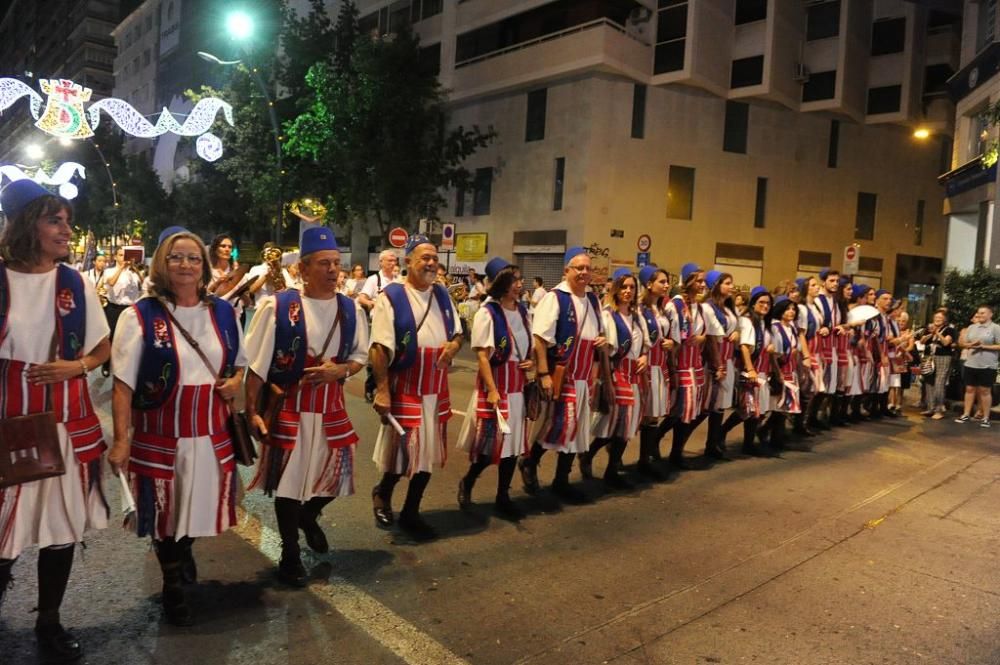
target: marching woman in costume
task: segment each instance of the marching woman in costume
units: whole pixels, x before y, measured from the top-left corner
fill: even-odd
[[[796,279],[800,294],[797,325],[805,343],[802,352],[808,351],[811,362],[805,365],[803,374],[808,372],[808,380],[799,384],[807,392],[803,397],[803,406],[802,413],[796,417],[796,432],[801,436],[816,436],[816,430],[822,427],[818,417],[818,410],[820,406],[820,397],[825,391],[823,367],[820,358],[820,342],[819,329],[824,316],[816,301],[821,287],[817,279],[811,277]]]
[[[637,469],[639,474],[654,480],[663,480],[667,477],[652,463],[661,459],[659,443],[663,436],[664,423],[669,420],[673,396],[670,370],[674,342],[669,335],[671,325],[663,306],[669,292],[669,278],[666,271],[651,265],[640,269],[639,280],[643,288],[639,312],[649,346],[648,356],[647,387],[642,391],[644,396],[643,423],[640,429],[640,451]]]
[[[275,497],[275,510],[283,551],[278,568],[279,579],[296,587],[306,584],[307,578],[299,548],[299,529],[303,531],[309,548],[321,554],[330,548],[318,519],[323,508],[336,498],[354,494],[355,447],[358,439],[345,408],[343,381],[361,370],[367,360],[368,328],[360,306],[347,295],[336,293],[341,256],[332,230],[317,226],[302,233],[300,268],[304,281],[303,292],[290,288],[261,300],[246,339],[250,372],[247,378],[247,411],[251,424],[264,441],[256,475],[248,489],[258,488]],[[258,409],[261,391],[266,381],[273,385],[266,394],[280,403],[267,423]]]
[[[150,273],[150,294],[122,314],[113,346],[114,389],[112,398],[115,438],[109,459],[118,470],[126,468],[137,507],[137,536],[151,536],[164,579],[162,600],[166,621],[175,625],[191,625],[192,617],[181,584],[197,579],[191,547],[195,538],[215,536],[232,527],[236,520],[237,471],[228,426],[230,403],[242,389],[242,374],[246,361],[242,344],[242,333],[232,306],[205,290],[212,277],[207,249],[198,236],[185,231],[168,236],[155,250]]]
[[[694,263],[688,263],[681,268],[682,290],[680,294],[671,299],[667,306],[668,316],[672,322],[670,334],[678,348],[676,359],[677,373],[677,384],[673,415],[675,420],[672,445],[669,460],[670,466],[678,470],[687,470],[697,468],[685,460],[683,454],[685,444],[696,426],[704,403],[705,371],[703,360],[703,348],[707,340],[704,312],[698,300],[705,288],[705,272]]]
[[[709,290],[709,296],[703,306],[708,334],[714,339],[718,355],[718,368],[712,384],[708,402],[708,430],[705,453],[707,457],[726,460],[725,433],[723,421],[725,411],[733,407],[736,377],[734,356],[739,343],[739,319],[732,302],[733,282],[732,275],[714,270],[706,274],[706,285]]]
[[[489,281],[488,298],[475,314],[472,329],[472,345],[477,354],[479,369],[476,385],[459,438],[459,447],[469,454],[471,465],[466,475],[458,482],[458,504],[463,509],[470,507],[472,490],[477,477],[491,464],[498,464],[498,482],[494,508],[496,514],[515,521],[525,516],[509,497],[509,490],[519,456],[528,453],[530,422],[527,418],[524,391],[528,374],[534,367],[530,329],[526,308],[520,302],[523,283],[519,269],[498,256],[488,262],[485,269]]]
[[[772,362],[776,362],[782,381],[782,390],[773,393],[771,402],[772,412],[768,424],[770,439],[775,448],[780,451],[786,446],[785,420],[789,414],[797,414],[801,412],[801,402],[798,369],[801,361],[811,366],[811,358],[807,351],[800,357],[803,352],[801,336],[796,325],[798,310],[795,303],[789,297],[781,296],[775,300],[768,317],[770,323],[771,338],[774,349]]]
[[[614,385],[614,401],[609,412],[600,415],[596,425],[595,439],[588,452],[580,455],[581,470],[585,477],[593,477],[591,466],[594,455],[601,447],[608,446],[609,460],[603,477],[607,489],[632,490],[632,485],[620,475],[623,454],[627,444],[638,431],[642,420],[642,398],[640,385],[646,378],[648,341],[637,308],[637,279],[628,268],[619,268],[614,274],[602,313],[603,323],[611,353],[612,378]]]
[[[852,355],[854,370],[850,375],[851,379],[848,390],[851,406],[850,420],[855,423],[867,419],[862,410],[862,405],[867,403],[871,398],[873,386],[876,380],[875,366],[871,347],[873,343],[872,338],[873,334],[870,327],[865,323],[852,328],[853,340]],[[868,285],[860,284],[854,284],[852,290],[852,296],[849,309],[864,305],[873,305],[874,289]]]
[[[438,261],[436,248],[425,235],[409,237],[405,250],[407,274],[405,283],[392,282],[378,296],[373,309],[369,354],[376,386],[373,408],[383,419],[374,452],[374,460],[383,476],[373,490],[373,511],[377,527],[390,528],[395,520],[390,506],[394,487],[405,474],[410,479],[406,499],[398,521],[400,527],[418,541],[436,538],[435,530],[418,514],[422,497],[434,469],[443,467],[446,459],[447,422],[452,416],[447,372],[462,343],[461,325],[457,311],[446,289],[436,282]]]
[[[95,287],[63,262],[69,253],[73,212],[70,202],[51,194],[31,179],[9,183],[0,196],[7,222],[0,240],[0,376],[1,382],[0,418],[7,419],[53,411],[65,473],[0,489],[0,605],[11,580],[12,565],[25,548],[38,545],[38,613],[35,630],[42,662],[75,662],[83,652],[77,640],[61,626],[59,612],[71,570],[76,543],[81,542],[86,530],[106,527],[110,512],[101,488],[101,455],[107,447],[89,396],[86,374],[106,361],[110,353],[109,330]],[[0,454],[11,455],[18,441],[0,439]]]
[[[740,352],[736,364],[740,376],[737,387],[737,412],[743,423],[744,436],[742,450],[744,454],[755,456],[773,456],[773,452],[765,445],[757,447],[754,438],[761,421],[768,413],[771,403],[771,394],[768,381],[774,348],[767,324],[767,318],[771,308],[772,296],[764,285],[752,288],[748,304],[748,313],[740,319]]]

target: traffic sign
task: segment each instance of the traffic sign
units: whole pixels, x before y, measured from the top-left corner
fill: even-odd
[[[854,275],[858,273],[860,260],[860,251],[858,247],[852,244],[845,247],[843,257],[843,273],[849,275]]]
[[[442,235],[440,249],[442,251],[450,251],[455,249],[455,223],[444,223],[442,226]]]
[[[637,252],[636,266],[640,269],[650,264],[650,252]]]
[[[407,231],[401,227],[397,227],[392,229],[389,233],[388,239],[391,246],[397,248],[405,247],[408,236]]]
[[[646,253],[650,251],[651,245],[651,237],[647,234],[643,234],[638,237],[637,243],[637,247],[639,252]]]

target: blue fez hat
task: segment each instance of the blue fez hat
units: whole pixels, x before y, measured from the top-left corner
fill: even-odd
[[[166,228],[158,235],[157,247],[171,236],[180,233],[188,232],[186,228],[175,225]]]
[[[764,285],[759,285],[752,288],[750,294],[749,301],[749,305],[752,307],[756,300],[765,295],[770,295],[769,290]]]
[[[512,265],[510,262],[500,257],[494,257],[486,264],[485,269],[486,275],[490,281],[494,281],[499,273],[504,269]]]
[[[422,244],[430,244],[431,242],[427,236],[422,234],[413,234],[408,237],[405,247],[404,252],[407,256],[415,250],[415,248]]]
[[[826,267],[819,271],[819,275],[820,279],[825,281],[831,274],[837,272],[831,267]]]
[[[12,220],[19,216],[28,205],[40,197],[53,195],[50,191],[32,180],[28,179],[22,179],[9,183],[0,194],[0,204],[8,220]]]
[[[880,297],[883,295],[890,294],[889,290],[884,289],[880,289],[876,291],[876,298]]]
[[[701,268],[696,263],[690,262],[683,265],[681,269],[681,278],[682,282],[686,282],[691,275],[701,271]]]
[[[865,295],[868,291],[872,290],[870,286],[863,284],[853,284],[852,295],[855,300]]]
[[[712,270],[707,272],[705,277],[707,286],[710,290],[714,288],[720,279],[723,273],[717,270]]]
[[[852,282],[851,278],[842,275],[838,280],[838,286],[842,288]]]
[[[584,247],[574,246],[567,249],[564,255],[564,266],[566,266],[576,257],[582,255],[586,255],[587,251]]]
[[[795,283],[800,294],[806,295],[806,292],[809,278],[801,277],[795,280]]]
[[[626,267],[621,267],[614,271],[612,278],[616,281],[625,277],[633,276],[632,270]]]
[[[334,233],[331,229],[324,227],[313,227],[303,231],[300,252],[300,256],[305,256],[318,251],[331,250],[339,250]]]
[[[786,296],[779,296],[774,301],[771,311],[772,315],[779,315],[783,313],[786,308],[795,306],[795,302]]]
[[[645,285],[652,281],[660,270],[656,265],[649,264],[643,267],[639,272],[639,281],[644,285]]]

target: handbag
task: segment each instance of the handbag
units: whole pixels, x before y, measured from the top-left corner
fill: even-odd
[[[933,355],[927,355],[920,361],[920,375],[927,376],[934,374],[936,370],[935,360]]]
[[[252,466],[257,456],[257,452],[251,437],[249,422],[245,412],[235,412],[230,404],[230,411],[227,421],[227,428],[232,442],[235,461],[242,466]],[[179,331],[186,341],[195,351],[211,374],[215,375],[215,370],[198,343],[179,323],[173,315],[166,303],[162,303],[168,317],[175,328]],[[231,374],[219,378],[232,378]]]
[[[541,414],[542,393],[537,378],[532,380],[526,381],[522,393],[526,418],[533,421],[538,419]],[[516,334],[511,333],[511,338],[517,351],[519,357],[523,359],[527,359],[527,357],[522,351],[518,343]],[[526,327],[529,332],[529,345],[530,343],[530,328]]]
[[[66,471],[60,443],[56,420],[51,405],[51,388],[45,386],[45,412],[0,419],[0,489],[52,477],[64,475]],[[54,334],[52,342],[50,358],[54,359],[56,354],[57,338]]]

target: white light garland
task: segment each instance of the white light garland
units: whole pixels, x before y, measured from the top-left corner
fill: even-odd
[[[75,162],[66,162],[59,165],[53,174],[49,175],[43,168],[38,167],[31,176],[23,170],[20,166],[9,164],[0,165],[0,189],[8,183],[20,180],[30,179],[44,186],[49,185],[58,187],[59,195],[67,199],[73,199],[77,197],[79,192],[78,187],[71,181],[75,177],[86,179],[86,171],[84,166]]]
[[[85,110],[84,103],[90,100],[92,90],[66,79],[39,79],[40,88],[47,94],[47,100],[22,81],[10,78],[0,78],[0,114],[23,97],[29,97],[31,114],[36,120],[36,127],[53,136],[69,139],[85,139],[93,136],[93,130],[98,126],[102,110],[127,133],[140,138],[152,138],[169,133],[198,138],[196,146],[197,153],[209,162],[221,158],[223,149],[221,140],[208,132],[221,109],[225,121],[230,125],[234,124],[232,106],[223,100],[211,97],[201,99],[181,124],[165,107],[154,124],[126,101],[115,98],[107,98],[97,101]]]

